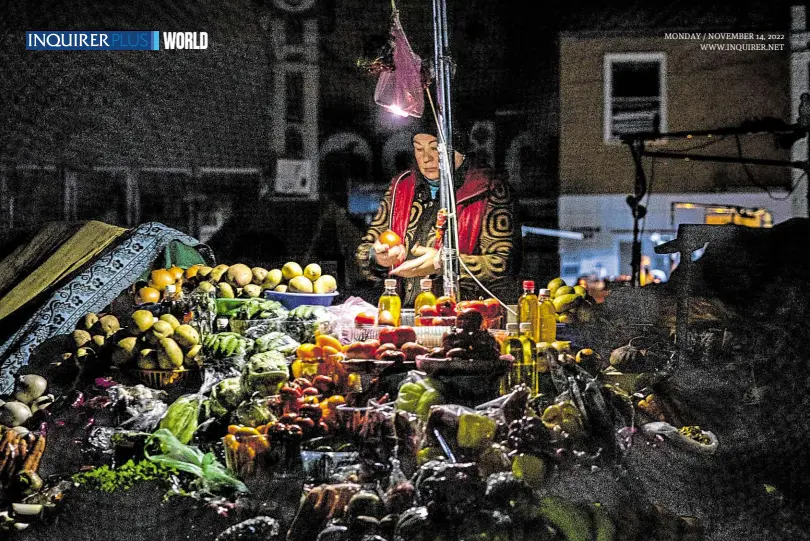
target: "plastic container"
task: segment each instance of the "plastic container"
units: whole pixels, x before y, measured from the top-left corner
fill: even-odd
[[[269,290],[264,290],[264,298],[280,302],[286,309],[291,310],[302,305],[332,306],[334,299],[338,296],[338,292],[319,294],[281,292]]]
[[[233,319],[230,320],[230,326],[231,330],[244,336],[257,337],[275,331],[283,331],[282,327],[284,326],[285,318],[281,317],[282,318],[245,320]]]
[[[241,305],[250,300],[249,298],[218,298],[215,300],[216,308],[216,315],[229,315],[233,312],[241,307]]]
[[[269,457],[270,444],[266,435],[258,435],[256,436],[242,436],[239,442],[227,436],[223,438],[223,442],[227,468],[242,480],[250,479],[262,474],[267,476],[271,473]]]
[[[158,370],[138,369],[133,371],[136,376],[142,383],[148,387],[156,389],[166,388],[178,383],[186,379],[191,370],[182,368],[174,370]]]

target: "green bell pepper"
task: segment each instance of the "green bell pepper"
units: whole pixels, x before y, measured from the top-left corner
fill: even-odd
[[[470,449],[479,449],[492,443],[496,429],[496,422],[492,419],[486,416],[472,413],[463,413],[459,418],[459,423],[457,437],[458,445],[463,448]]]
[[[431,406],[441,404],[443,400],[439,387],[438,382],[428,379],[422,379],[416,382],[406,382],[400,387],[395,405],[397,409],[415,414],[424,420],[426,420],[429,414]]]

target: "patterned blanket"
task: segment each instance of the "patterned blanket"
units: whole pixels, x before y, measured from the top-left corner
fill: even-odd
[[[27,364],[34,350],[51,337],[71,333],[79,319],[88,312],[99,311],[109,304],[125,289],[135,282],[151,269],[156,260],[162,257],[161,263],[171,258],[171,246],[175,241],[196,249],[204,261],[214,264],[214,256],[210,249],[195,239],[178,231],[156,222],[150,222],[141,225],[119,236],[112,245],[78,269],[74,277],[51,294],[44,303],[0,348],[0,394],[7,394],[13,390],[14,376],[21,367]]]

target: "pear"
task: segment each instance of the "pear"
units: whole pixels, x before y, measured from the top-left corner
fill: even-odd
[[[193,327],[184,323],[175,328],[173,338],[182,348],[191,348],[199,344],[200,338],[198,331]]]
[[[217,297],[222,298],[235,298],[235,293],[233,287],[229,284],[224,282],[220,282],[217,286],[218,290]]]
[[[288,286],[282,284],[277,286],[274,289],[274,291],[281,292],[287,292],[288,290]]]
[[[120,328],[120,323],[117,318],[113,315],[108,314],[103,316],[98,320],[97,324],[103,332],[107,337],[111,336],[117,332]]]
[[[123,366],[131,362],[135,357],[135,350],[137,343],[137,338],[133,337],[127,337],[117,342],[112,354],[111,359],[114,366]]]
[[[266,279],[269,272],[268,270],[261,267],[253,267],[251,270],[253,278],[252,279],[253,284],[261,286],[265,279]]]
[[[230,266],[222,264],[217,266],[211,271],[210,276],[211,280],[215,282],[219,282],[225,274]]]
[[[307,278],[303,276],[297,276],[288,282],[288,292],[313,293],[313,285],[312,281]]]
[[[153,333],[160,336],[160,338],[170,337],[174,332],[174,327],[168,322],[162,319],[161,319],[153,324],[152,329]]]
[[[100,335],[95,335],[92,337],[92,341],[96,348],[100,348],[104,345],[106,340],[104,336]]]
[[[313,289],[314,293],[322,294],[327,293],[331,293],[337,290],[337,286],[336,281],[334,277],[330,275],[323,275],[315,281],[313,285]]]
[[[99,320],[98,316],[93,312],[87,314],[80,320],[79,324],[79,328],[86,330],[90,330]]]
[[[558,289],[567,285],[563,279],[558,277],[551,280],[547,285],[547,289],[549,289],[551,297],[553,298],[557,290]]]
[[[198,290],[203,292],[204,293],[212,293],[216,291],[216,287],[212,283],[208,281],[203,281],[205,282],[201,282],[197,288]]]
[[[183,364],[188,368],[194,368],[198,367],[202,364],[200,360],[200,353],[203,345],[196,345],[189,350],[185,355]]]
[[[285,280],[290,281],[294,278],[303,275],[303,271],[301,267],[298,263],[294,262],[286,262],[282,268],[282,275]]]
[[[262,287],[258,285],[254,284],[249,284],[243,287],[243,295],[252,298],[260,297],[262,292]]]
[[[151,329],[154,322],[154,315],[149,310],[137,310],[132,315],[133,325],[131,325],[130,329],[133,333],[138,334],[145,332]]]
[[[174,330],[168,322],[159,319],[152,327],[152,332],[147,337],[150,344],[157,346],[161,339],[173,336]]]
[[[95,359],[96,355],[95,351],[89,347],[82,347],[77,350],[76,354],[76,358],[78,362],[87,362]]]
[[[164,321],[168,323],[175,329],[181,324],[179,320],[173,315],[168,313],[166,314],[162,314],[159,318],[159,320]]]
[[[227,282],[236,287],[243,287],[248,284],[250,284],[253,279],[253,274],[250,268],[244,264],[239,263],[230,266],[227,271],[226,278]]]
[[[76,329],[72,334],[72,335],[76,348],[80,348],[83,347],[91,341],[91,336],[89,332],[85,330],[81,329]]]
[[[179,345],[171,338],[165,338],[160,340],[160,348],[158,351],[158,363],[162,368],[166,363],[167,358],[172,368],[179,368],[183,366],[184,355]]]
[[[262,287],[266,289],[274,289],[280,284],[283,279],[283,275],[281,269],[271,269],[268,273],[265,279],[262,283]]]
[[[322,271],[321,267],[317,264],[311,263],[304,268],[303,272],[303,276],[314,282],[321,277]]]
[[[213,268],[209,266],[201,266],[198,270],[196,275],[202,278],[205,278],[209,276],[213,270]]]
[[[137,361],[137,366],[142,369],[147,370],[153,370],[157,368],[157,353],[152,349],[142,349],[139,353]]]

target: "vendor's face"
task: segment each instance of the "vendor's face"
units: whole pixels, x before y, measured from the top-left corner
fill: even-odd
[[[439,165],[438,142],[435,136],[428,134],[416,134],[413,138],[413,145],[415,158],[420,172],[426,179],[435,180],[439,178]]]

